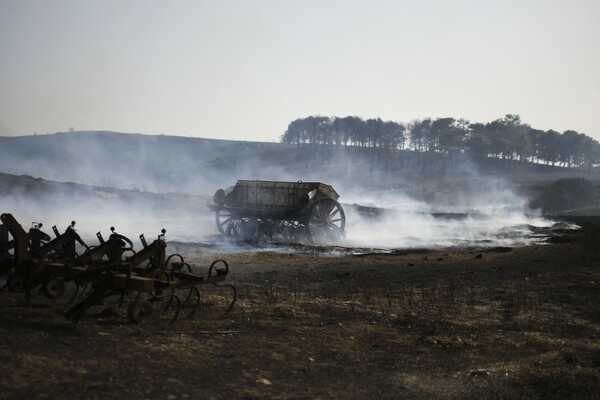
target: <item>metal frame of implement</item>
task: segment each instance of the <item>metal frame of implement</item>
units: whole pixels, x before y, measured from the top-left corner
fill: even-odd
[[[51,241],[48,235],[40,233],[41,224],[35,224],[28,234],[11,214],[0,214],[0,274],[8,272],[7,286],[14,291],[24,291],[27,305],[31,304],[32,289],[41,285],[43,293],[50,298],[59,297],[64,291],[64,282],[75,282],[77,289],[71,301],[75,299],[80,286],[92,286],[85,298],[67,311],[64,315],[73,322],[79,321],[90,307],[101,303],[104,298],[119,294],[122,300],[126,292],[138,293],[128,307],[128,315],[130,322],[138,323],[144,321],[152,314],[152,302],[165,301],[169,308],[174,308],[172,322],[179,316],[182,303],[176,291],[183,291],[186,301],[192,309],[189,316],[194,314],[199,305],[200,297],[198,286],[210,284],[231,289],[232,299],[223,315],[229,314],[235,304],[237,293],[235,286],[225,282],[230,267],[224,260],[216,260],[210,265],[207,276],[196,275],[180,254],[165,255],[166,244],[164,240],[165,230],[149,245],[144,236],[139,237],[144,248],[135,253],[131,240],[114,232],[114,227],[108,240],[104,240],[101,234],[97,233],[100,244],[94,247],[87,246],[75,232],[73,221],[62,236],[53,226],[56,238]],[[75,253],[75,242],[79,242],[86,250],[81,256]],[[141,294],[147,294],[150,300],[141,299]],[[9,240],[9,232],[13,239]],[[127,252],[133,253],[126,257]]]

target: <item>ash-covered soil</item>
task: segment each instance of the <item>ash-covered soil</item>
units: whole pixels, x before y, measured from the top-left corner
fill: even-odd
[[[221,252],[220,247],[170,242],[167,253],[179,252],[202,273],[214,259],[225,258],[231,267],[229,282],[237,286],[238,299],[231,315],[219,317],[223,304],[218,302],[199,310],[195,316],[168,324],[169,314],[157,312],[151,320],[140,325],[126,324],[125,312],[113,298],[91,310],[77,325],[66,320],[62,314],[70,307],[67,295],[54,301],[36,295],[30,308],[25,306],[24,295],[0,290],[0,398],[52,399],[56,398],[207,399],[237,399],[560,398],[599,398],[600,376],[600,217],[572,217],[582,229],[561,231],[547,243],[515,248],[420,250],[370,253],[308,251],[293,248]]]

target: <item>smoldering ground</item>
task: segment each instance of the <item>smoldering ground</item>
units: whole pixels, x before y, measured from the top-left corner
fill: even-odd
[[[505,181],[497,179],[472,179],[467,183],[441,180],[425,189],[411,191],[417,196],[410,196],[404,193],[402,189],[371,191],[367,194],[355,191],[350,193],[350,201],[356,204],[378,207],[379,211],[372,215],[368,212],[358,213],[348,213],[348,231],[346,239],[349,245],[358,246],[377,246],[389,248],[416,248],[465,247],[518,246],[541,240],[540,232],[551,229],[554,222],[541,216],[538,210],[530,209],[528,198],[514,191]]]

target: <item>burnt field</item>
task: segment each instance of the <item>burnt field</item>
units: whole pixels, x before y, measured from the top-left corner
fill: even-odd
[[[233,312],[222,318],[218,301],[171,325],[160,312],[141,325],[127,324],[125,312],[113,298],[91,309],[76,325],[64,318],[69,291],[56,301],[35,295],[29,308],[21,294],[0,290],[0,398],[108,398],[163,399],[208,398],[272,399],[355,398],[598,398],[597,389],[600,384],[600,315],[597,304],[600,294],[600,217],[569,217],[582,229],[559,231],[545,243],[516,247],[463,248],[451,247],[439,250],[405,250],[382,253],[333,251],[318,248],[241,249],[237,251],[196,243],[169,242],[167,251],[182,253],[195,268],[206,268],[213,259],[226,258],[231,268],[228,280],[237,286],[238,296]]]
[[[498,173],[484,174],[474,170],[420,174],[412,169],[401,175],[373,170],[368,159],[343,153],[325,163],[293,146],[107,134],[27,138],[7,152],[26,155],[2,157],[6,174],[0,174],[1,212],[13,214],[26,230],[33,221],[42,222],[47,233],[54,223],[62,233],[72,223],[87,245],[98,246],[96,231],[108,238],[111,226],[141,247],[136,237],[143,232],[150,243],[166,227],[166,254],[180,253],[198,276],[205,276],[212,261],[223,258],[231,266],[226,281],[237,287],[237,299],[231,313],[223,317],[232,293],[207,285],[201,286],[202,303],[193,316],[186,307],[173,325],[171,311],[156,307],[149,319],[138,325],[128,323],[127,306],[134,298],[114,296],[88,309],[76,325],[65,317],[76,288],[68,282],[64,295],[52,301],[36,291],[28,307],[23,293],[13,293],[6,288],[7,276],[0,276],[0,398],[257,399],[597,398],[600,384],[600,317],[597,304],[600,294],[600,217],[571,215],[597,215],[598,181],[597,174],[554,168],[547,172],[524,171],[509,165]],[[242,242],[240,236],[223,239],[216,214],[207,207],[216,190],[234,184],[236,180],[323,181],[335,187],[347,217],[344,236],[332,245]],[[583,191],[567,190],[571,197],[547,204],[539,200],[560,198],[564,185],[553,187],[548,182],[583,175],[589,179]],[[82,150],[63,155],[64,149],[96,148],[95,158]]]

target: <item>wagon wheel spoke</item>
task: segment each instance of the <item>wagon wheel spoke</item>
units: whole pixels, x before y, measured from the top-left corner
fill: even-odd
[[[238,231],[239,221],[235,220],[232,219],[227,226],[225,232],[227,236],[236,236],[238,235]]]
[[[219,223],[220,230],[222,230],[224,226],[230,223],[232,219],[233,218],[230,217],[226,218],[223,222]]]
[[[237,221],[235,217],[228,209],[218,208],[215,213],[215,218],[217,227],[220,233],[224,235],[231,236],[234,229]]]
[[[337,208],[333,210],[330,210],[328,218],[331,219],[335,216],[340,213],[340,209],[338,208]]]
[[[216,216],[217,226],[220,233],[228,237],[247,240],[252,239],[258,234],[258,228],[259,226],[258,221],[245,216],[232,215],[229,211],[220,209],[216,211]]]
[[[312,208],[308,222],[308,227],[311,238],[315,241],[335,241],[342,237],[345,226],[345,215],[341,206],[335,201],[331,199],[321,199]]]

